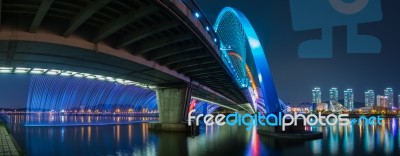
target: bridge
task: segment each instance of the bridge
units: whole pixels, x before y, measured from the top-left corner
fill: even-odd
[[[265,56],[254,30],[243,14],[232,8],[226,9],[221,13],[216,25],[211,25],[194,1],[190,0],[59,0],[23,0],[19,1],[11,0],[0,0],[0,27],[0,70],[16,72],[25,70],[26,73],[51,73],[55,75],[79,75],[87,78],[112,80],[156,90],[159,113],[161,123],[174,124],[181,122],[184,118],[188,103],[192,97],[213,102],[230,109],[241,111],[251,111],[257,108],[251,94],[262,97],[266,106],[266,112],[273,112],[281,110]],[[233,20],[237,23],[236,27],[242,34],[221,35],[229,31],[226,25],[229,20]],[[227,43],[229,37],[234,37],[240,35],[239,41]],[[249,57],[245,57],[246,53],[250,53]],[[248,87],[254,88],[249,92]]]

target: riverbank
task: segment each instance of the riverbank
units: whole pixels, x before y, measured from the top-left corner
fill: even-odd
[[[8,130],[7,125],[3,117],[3,115],[0,119],[0,155],[15,156],[23,156],[25,155],[22,149],[20,148],[15,140]]]
[[[9,133],[6,129],[3,123],[2,125],[1,123],[0,128],[0,155],[15,156],[19,156],[24,155],[22,151],[20,149],[16,143],[14,139]]]

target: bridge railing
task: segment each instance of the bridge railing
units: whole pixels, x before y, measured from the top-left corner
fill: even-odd
[[[240,88],[247,87],[242,81],[238,79],[238,74],[233,67],[233,66],[229,57],[223,51],[224,47],[221,47],[220,41],[217,34],[214,29],[213,26],[208,20],[205,15],[194,0],[181,0],[191,11],[193,14],[203,26],[214,41],[218,47],[217,52],[218,54],[229,70],[229,74],[236,80],[236,82]]]
[[[215,31],[214,32],[213,26],[208,20],[205,15],[201,10],[194,0],[181,0],[191,11],[194,15],[192,16],[195,16],[207,31],[208,33],[211,37],[218,47],[219,49],[220,47],[220,45],[218,36]],[[221,55],[220,48],[219,50],[218,48],[218,52],[221,57]]]

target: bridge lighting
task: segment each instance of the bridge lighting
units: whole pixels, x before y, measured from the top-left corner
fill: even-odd
[[[17,67],[14,72],[15,73],[28,73],[31,68],[27,68]]]
[[[104,76],[100,75],[94,75],[94,77],[99,78],[104,78]]]
[[[86,77],[89,76],[93,76],[91,74],[87,73],[80,73],[84,76]]]
[[[196,99],[201,101],[208,102],[208,103],[213,104],[226,108],[234,111],[238,111],[238,110],[228,106],[226,106],[220,103],[211,101],[204,99],[198,97],[192,96],[193,99]]]
[[[200,15],[197,11],[195,14],[196,19],[197,18],[201,17],[200,16]]]
[[[14,68],[10,67],[0,67],[0,70],[12,70]]]
[[[259,48],[260,47],[260,43],[259,40],[253,38],[249,38],[249,43],[252,48]]]
[[[12,72],[13,68],[14,67],[0,67],[0,70],[11,70]]]
[[[79,78],[84,76],[81,74],[75,74],[74,77],[79,77]]]
[[[63,76],[69,76],[77,74],[77,72],[67,71],[62,72],[60,75]]]
[[[121,84],[124,84],[124,80],[122,79],[116,79],[116,83],[117,82]]]
[[[96,77],[97,79],[102,81],[105,80],[105,77],[101,75],[94,75],[95,79]]]
[[[48,69],[36,68],[35,68],[29,72],[32,74],[41,74],[45,73]]]
[[[207,26],[206,25],[206,30],[209,31],[211,29]]]
[[[126,86],[127,85],[133,84],[133,82],[128,80],[126,80],[123,82]]]
[[[0,69],[0,73],[11,73],[12,71],[13,70],[4,69]]]
[[[253,27],[244,14],[233,8],[227,7],[222,10],[218,16],[214,27],[217,35],[220,35],[218,39],[221,40],[220,43],[234,43],[233,45],[242,47],[241,49],[237,49],[237,54],[243,54],[250,53],[253,59],[257,75],[254,75],[254,79],[258,79],[260,83],[260,88],[264,99],[268,99],[264,106],[259,108],[266,108],[265,113],[273,112],[278,111],[282,111],[286,108],[281,104],[276,94],[276,90],[271,78],[270,77],[270,73],[268,70],[268,63],[264,54],[261,44]],[[224,35],[223,34],[231,33],[232,32],[239,32],[236,36]],[[231,46],[221,44],[220,47],[226,47]],[[250,48],[250,51],[246,50],[247,44]],[[246,59],[243,58],[243,61],[239,63],[245,63]],[[231,64],[225,62],[229,68]],[[253,88],[255,93],[258,91]],[[257,82],[256,80],[251,82]],[[235,61],[235,66],[237,65]]]
[[[61,73],[61,70],[55,70],[54,69],[47,71],[46,74],[49,75],[57,75]]]
[[[39,74],[54,75],[67,76],[71,76],[79,78],[95,79],[103,81],[108,80],[106,81],[112,82],[116,82],[125,85],[132,85],[148,89],[153,89],[157,87],[155,86],[149,86],[146,84],[141,83],[130,80],[120,79],[116,79],[112,77],[107,77],[102,75],[98,75],[86,73],[82,73],[71,71],[66,71],[55,69],[34,68],[16,67],[0,67],[0,73],[22,73]]]
[[[214,38],[214,42],[217,42],[217,40],[218,39]]]
[[[112,82],[116,81],[115,80],[113,77],[106,77],[106,80]]]

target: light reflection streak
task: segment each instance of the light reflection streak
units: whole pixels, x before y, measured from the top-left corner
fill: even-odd
[[[64,142],[65,133],[65,129],[66,128],[62,127],[60,133],[61,131],[61,141]]]
[[[88,133],[88,141],[90,145],[91,137],[91,126],[89,126],[87,127]]]
[[[331,154],[336,155],[338,152],[338,137],[336,129],[339,127],[329,127],[330,131],[329,140],[329,150]]]
[[[128,125],[128,136],[129,142],[129,146],[131,146],[132,140],[132,133],[133,129],[132,131],[132,125]]]
[[[246,152],[248,156],[256,156],[260,155],[260,142],[259,137],[257,131],[257,130],[258,129],[254,128],[253,127],[251,135],[251,139],[249,145],[246,150],[248,152]]]
[[[116,141],[119,146],[120,140],[120,125],[116,125],[115,128],[116,126]]]
[[[312,141],[311,144],[312,151],[314,155],[320,155],[322,152],[322,144],[323,144],[321,139],[319,139]]]
[[[315,154],[340,155],[348,155],[357,154],[371,155],[380,151],[382,155],[391,155],[398,151],[400,139],[399,131],[397,130],[400,119],[385,119],[384,125],[366,125],[366,124],[341,127],[340,126],[312,127],[307,128],[314,131],[322,131],[326,133],[323,139],[306,142],[303,151],[309,155]],[[65,127],[56,127],[50,126],[46,128],[42,127],[35,127],[23,126],[23,129],[31,128],[31,131],[25,131],[24,138],[35,136],[50,140],[57,140],[64,143],[72,140],[84,144],[95,144],[105,138],[113,140],[109,143],[118,143],[121,145],[127,145],[129,139],[129,147],[132,153],[138,153],[143,154],[156,153],[157,147],[152,140],[154,134],[148,132],[148,124],[141,124],[136,126],[134,124],[123,126],[116,125],[108,126],[94,126],[87,126]],[[203,152],[199,149],[193,149],[206,147],[210,144],[218,145],[216,142],[230,135],[239,136],[237,132],[237,127],[219,127],[207,126],[201,135],[205,136],[196,136],[192,141],[188,141],[189,151],[194,151]],[[263,155],[263,148],[264,138],[258,138],[254,128],[252,133],[239,133],[246,137],[246,149],[244,154],[255,155],[259,154]],[[39,118],[31,116],[15,116],[10,117],[9,121],[18,123],[15,125],[20,125],[26,122],[23,120],[31,120],[37,122]],[[131,146],[136,141],[146,144],[146,149]],[[21,127],[13,125],[10,131],[21,131]],[[104,133],[103,127],[109,127],[109,133]],[[44,120],[51,120],[51,117],[41,115]],[[55,121],[61,122],[62,119],[55,116]],[[31,142],[41,143],[40,139]],[[77,117],[72,117],[67,120],[71,121]],[[124,120],[128,120],[128,117],[120,117]],[[113,120],[113,117],[107,117],[108,120]],[[340,129],[342,129],[342,137],[340,137]],[[118,150],[126,147],[118,146]],[[220,131],[228,132],[225,130],[229,130],[228,133],[221,133]],[[135,128],[140,131],[134,133]],[[111,134],[111,136],[104,135],[102,134]],[[114,132],[114,138],[112,135]]]
[[[364,146],[368,154],[371,154],[374,149],[375,145],[374,147],[374,133],[369,131],[370,127],[371,126],[365,125],[364,126],[365,130],[366,128],[364,135]]]

